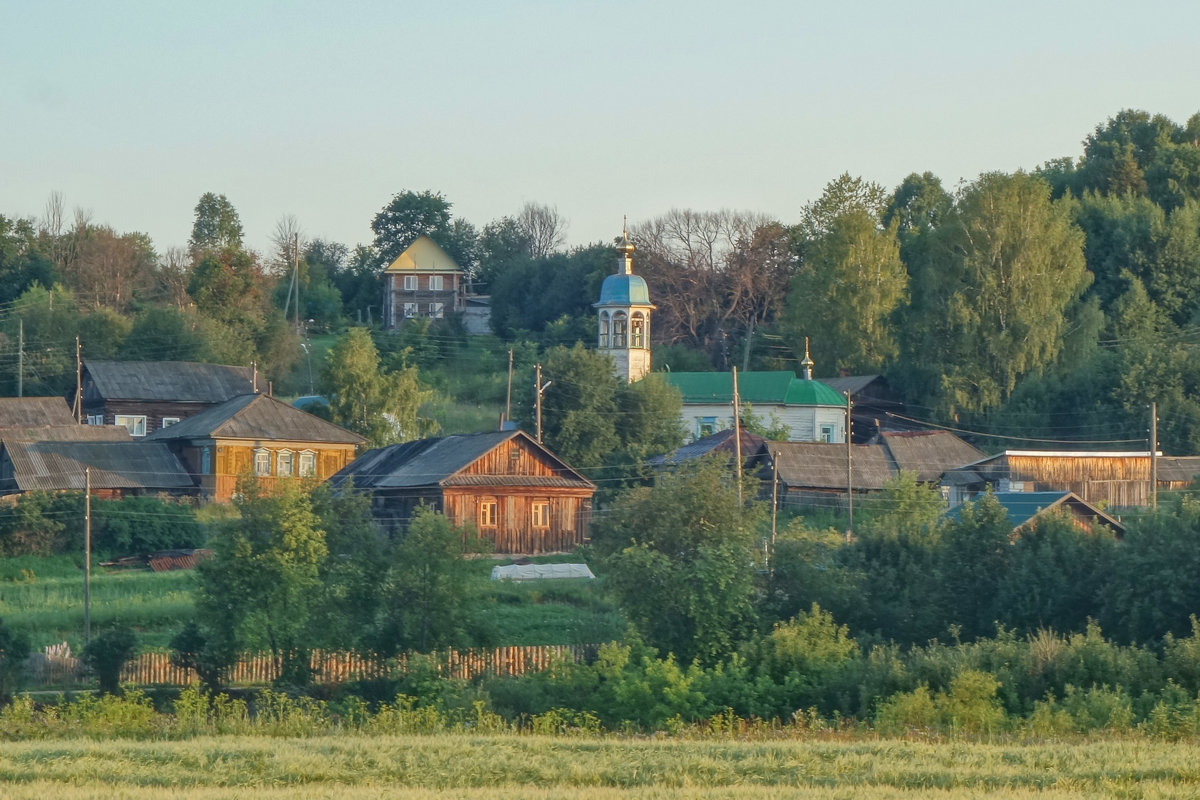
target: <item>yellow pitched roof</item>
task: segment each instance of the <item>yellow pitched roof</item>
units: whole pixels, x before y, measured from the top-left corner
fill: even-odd
[[[403,272],[414,271],[437,272],[464,272],[453,259],[435,242],[426,235],[421,235],[386,268],[383,272]]]

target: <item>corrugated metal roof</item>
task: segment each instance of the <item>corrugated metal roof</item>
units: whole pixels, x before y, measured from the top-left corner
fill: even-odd
[[[591,483],[572,470],[521,430],[450,436],[413,441],[368,451],[330,478],[329,482],[337,488],[351,481],[356,489],[411,488],[446,485],[524,485],[594,487]],[[458,476],[459,472],[484,455],[505,442],[520,437],[531,447],[542,452],[561,466],[560,475],[555,477],[519,476]],[[566,483],[550,483],[559,479]],[[532,483],[517,481],[537,481]]]
[[[768,445],[769,452],[776,453],[780,480],[791,488],[845,489],[847,485],[847,445],[842,443],[798,442],[773,442]],[[851,484],[855,491],[882,489],[894,475],[890,460],[883,445],[853,445],[850,462]]]
[[[900,469],[916,473],[918,480],[924,482],[938,481],[946,471],[973,463],[984,457],[984,453],[949,431],[908,431],[904,432],[885,432],[880,435],[881,440],[888,450],[896,466]]]
[[[0,399],[0,429],[29,427],[72,426],[80,426],[71,413],[71,407],[63,397],[6,397]]]
[[[791,371],[751,371],[738,373],[738,389],[742,403],[832,406],[844,406],[844,399],[831,388],[820,382],[800,379]],[[717,372],[668,372],[662,374],[668,383],[679,390],[685,404],[701,404],[732,403],[733,389],[731,373]]]
[[[286,441],[349,444],[359,444],[366,441],[362,436],[293,407],[268,395],[250,394],[234,398],[173,425],[153,432],[145,439],[162,441],[188,439],[217,438],[263,441]]]
[[[1060,508],[1068,509],[1076,516],[1109,526],[1120,535],[1124,533],[1124,526],[1114,518],[1088,503],[1071,491],[1044,491],[1042,492],[998,492],[993,495],[1004,509],[1013,530],[1023,527],[1040,514]],[[959,505],[947,512],[949,518],[957,520],[961,519],[963,506]]]
[[[91,484],[94,489],[138,489],[157,490],[191,488],[194,482],[165,444],[146,442],[34,442],[5,441],[2,447],[12,467],[16,488],[21,491],[40,490],[83,490],[85,486],[85,468],[91,467]]]
[[[177,402],[219,403],[254,391],[254,368],[192,362],[174,362],[86,361],[85,369],[99,395],[107,400],[127,400]]]

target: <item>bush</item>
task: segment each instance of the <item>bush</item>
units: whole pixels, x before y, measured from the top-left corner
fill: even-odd
[[[131,629],[119,627],[110,629],[98,635],[85,646],[82,655],[82,662],[97,676],[102,693],[115,694],[120,691],[120,674],[126,662],[135,654],[137,647],[137,638]]]

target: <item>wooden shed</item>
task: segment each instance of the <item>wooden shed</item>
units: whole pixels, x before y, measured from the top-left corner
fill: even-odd
[[[459,525],[473,525],[482,537],[492,542],[496,553],[531,554],[572,550],[586,541],[595,486],[522,431],[502,431],[419,440],[368,451],[329,480],[336,489],[370,492],[374,517],[389,531],[404,530],[419,504],[431,505]]]
[[[944,478],[952,505],[968,500],[990,488],[998,492],[1036,492],[1049,491],[1072,492],[1086,502],[1111,507],[1148,506],[1150,501],[1151,463],[1150,454],[1145,451],[1043,451],[1008,450],[947,472]]]

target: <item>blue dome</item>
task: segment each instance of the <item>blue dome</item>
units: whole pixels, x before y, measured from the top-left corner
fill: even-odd
[[[594,305],[650,305],[648,287],[645,280],[637,275],[617,273],[606,277],[602,284],[599,302]]]

